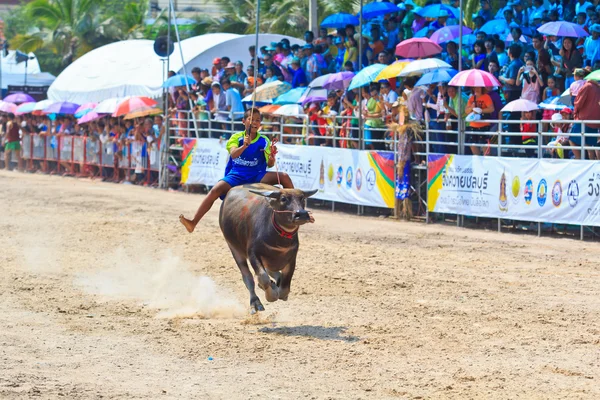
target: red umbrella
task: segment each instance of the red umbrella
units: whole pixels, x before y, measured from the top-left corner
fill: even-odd
[[[414,38],[405,40],[396,46],[395,55],[406,58],[425,58],[442,52],[442,48],[438,44],[427,38]]]
[[[158,104],[156,101],[147,97],[132,97],[120,102],[112,116],[116,117],[121,116],[146,108],[152,107]]]

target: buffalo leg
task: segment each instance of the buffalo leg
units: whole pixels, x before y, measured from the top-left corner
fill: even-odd
[[[267,301],[272,302],[279,300],[279,292],[278,288],[275,284],[270,278],[258,256],[252,252],[250,252],[248,257],[257,277],[259,287],[264,290]]]
[[[229,244],[230,249],[243,278],[243,280],[250,294],[250,298],[251,314],[254,314],[258,311],[265,311],[264,307],[256,294],[255,289],[255,283],[254,278],[248,266],[245,255],[235,249]]]
[[[279,287],[279,299],[284,300],[282,301],[287,301],[290,290],[291,281],[295,270],[296,261],[295,259],[289,263],[282,271],[281,277],[281,281]]]

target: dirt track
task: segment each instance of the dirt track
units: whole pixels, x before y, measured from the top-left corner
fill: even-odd
[[[316,224],[302,228],[300,256],[289,302],[265,303],[267,310],[258,317],[248,318],[248,296],[238,271],[218,229],[216,206],[194,234],[187,234],[177,221],[179,213],[192,214],[202,197],[141,188],[56,177],[0,172],[0,399],[30,398],[257,399],[325,399],[452,398],[457,399],[600,398],[600,246],[569,239],[544,239],[359,217],[315,211]]]

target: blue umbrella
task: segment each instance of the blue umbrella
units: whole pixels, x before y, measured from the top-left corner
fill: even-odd
[[[359,19],[353,15],[345,13],[337,13],[329,16],[324,19],[320,26],[323,28],[344,28],[348,25],[358,26],[360,23]]]
[[[572,108],[572,106],[568,106],[561,100],[561,96],[556,96],[548,98],[541,103],[540,102],[539,107],[543,109],[547,109],[559,111],[566,107],[571,108]]]
[[[498,35],[502,34],[509,29],[508,25],[504,19],[496,19],[486,23],[482,26],[481,31],[485,32],[486,34],[491,35],[498,34]]]
[[[458,10],[453,7],[448,6],[443,4],[435,4],[433,5],[425,6],[415,13],[425,18],[438,18],[442,10],[447,12],[449,17],[459,19],[460,17]]]
[[[422,38],[427,37],[427,33],[431,30],[431,31],[435,32],[435,28],[432,28],[428,25],[416,32],[413,36],[413,37],[418,38]]]
[[[432,72],[429,72],[423,75],[417,82],[414,86],[424,86],[437,83],[443,83],[448,82],[459,72],[454,69],[440,69]]]
[[[174,75],[174,76],[168,79],[163,83],[163,87],[167,88],[172,87],[186,86],[186,80],[189,85],[193,85],[196,84],[196,80],[191,76],[178,75]]]
[[[303,87],[299,87],[291,90],[279,96],[274,100],[273,104],[281,105],[290,104],[297,104],[307,89],[307,88]]]
[[[373,2],[363,6],[362,10],[363,18],[366,19],[370,19],[387,14],[401,11],[399,7],[392,3],[386,2]],[[358,17],[360,16],[360,12],[357,16]]]
[[[476,35],[474,34],[469,34],[467,35],[463,35],[462,38],[462,44],[466,46],[473,46],[476,41]],[[455,42],[456,42],[456,40],[452,40]]]
[[[381,64],[374,64],[365,68],[358,72],[352,80],[347,90],[350,90],[367,85],[374,81],[377,76],[387,65]]]

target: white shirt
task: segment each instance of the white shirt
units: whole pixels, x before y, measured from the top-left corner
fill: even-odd
[[[583,4],[579,4],[581,3],[577,2],[575,7],[576,15],[580,13],[581,12],[586,12],[587,8],[589,7],[593,7],[593,6],[590,2],[586,2]]]

